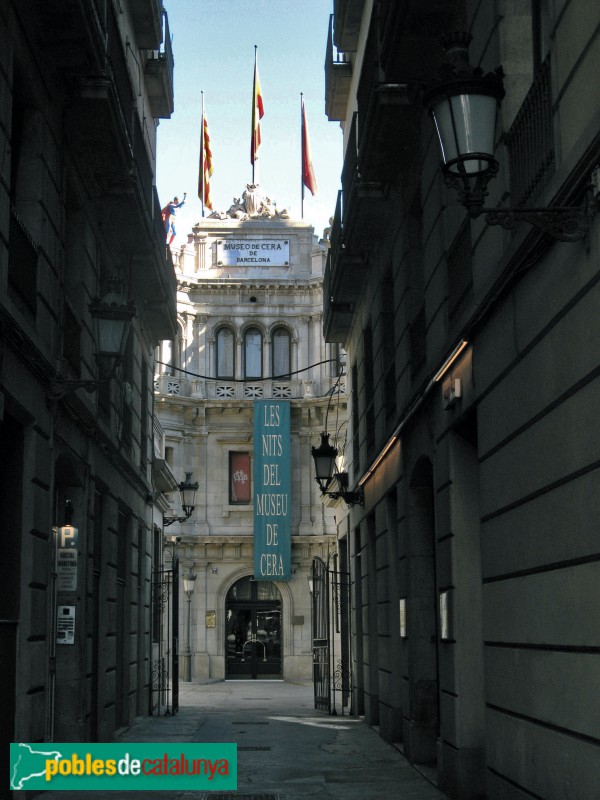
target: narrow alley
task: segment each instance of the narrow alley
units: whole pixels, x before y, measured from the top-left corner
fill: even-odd
[[[238,746],[238,792],[206,793],[206,800],[236,797],[240,800],[378,800],[436,800],[444,796],[394,748],[358,719],[346,716],[329,716],[313,708],[313,684],[276,681],[230,681],[205,684],[183,684],[180,690],[180,710],[176,716],[140,717],[117,741],[125,742],[236,742]],[[205,794],[192,791],[152,791],[150,800],[197,800]],[[83,800],[86,792],[44,792],[44,800]],[[127,800],[133,792],[94,792],[94,800]]]

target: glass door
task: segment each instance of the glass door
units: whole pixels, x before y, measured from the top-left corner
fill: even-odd
[[[225,644],[226,678],[282,678],[281,623],[281,601],[272,597],[276,587],[260,590],[261,582],[252,582],[245,592],[236,584],[228,594],[226,606],[226,639]],[[261,599],[266,595],[272,595],[267,599]]]

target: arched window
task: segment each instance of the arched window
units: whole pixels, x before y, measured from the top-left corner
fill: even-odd
[[[233,331],[228,328],[222,328],[217,332],[216,341],[216,350],[217,378],[234,378],[235,372],[235,362],[234,358],[235,346],[235,339]]]
[[[244,335],[244,374],[246,379],[254,379],[262,377],[262,336],[260,331],[255,328],[249,328]]]
[[[289,379],[289,375],[291,368],[291,339],[289,331],[282,327],[278,327],[273,331],[272,338],[272,374],[274,378]]]

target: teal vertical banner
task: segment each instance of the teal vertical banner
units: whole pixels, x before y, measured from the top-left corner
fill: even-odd
[[[272,400],[262,400],[254,402],[254,579],[259,580],[291,580],[291,498],[290,401]]]

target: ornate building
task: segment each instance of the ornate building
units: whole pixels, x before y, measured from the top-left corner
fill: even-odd
[[[600,111],[595,80],[600,62],[600,5],[565,1],[425,2],[418,0],[335,0],[326,58],[326,111],[344,130],[344,168],[325,275],[324,329],[327,341],[345,345],[349,376],[349,467],[351,485],[364,488],[364,504],[337,521],[341,552],[348,552],[352,589],[353,708],[454,798],[530,798],[590,800],[598,794],[600,739],[598,729],[599,621],[597,597],[600,552],[595,511],[600,497],[598,400],[600,396],[598,311]]]
[[[158,0],[62,2],[0,2],[0,147],[2,152],[0,188],[0,496],[4,527],[0,548],[3,577],[0,624],[3,676],[1,694],[3,741],[109,741],[114,732],[150,709],[151,613],[151,576],[153,559],[161,551],[152,534],[153,459],[152,387],[154,347],[175,332],[175,279],[154,182],[157,122],[173,111],[173,60],[166,13]],[[105,343],[105,323],[130,323],[128,335],[119,342]]]
[[[164,434],[166,460],[178,478],[189,471],[199,483],[194,513],[189,520],[169,527],[184,579],[194,576],[193,591],[181,602],[180,673],[189,679],[252,677],[311,678],[312,654],[309,581],[313,556],[325,557],[335,544],[333,512],[322,505],[309,452],[327,422],[337,422],[340,437],[345,431],[345,387],[338,379],[338,345],[325,346],[322,334],[323,270],[327,249],[306,222],[294,221],[260,193],[259,187],[251,184],[227,212],[217,212],[197,224],[176,257],[179,336],[174,341],[163,343],[155,386],[155,412]],[[291,463],[290,495],[291,575],[284,578],[276,572],[262,581],[254,566],[256,505],[263,503],[262,495],[256,496],[253,408],[262,401],[290,408],[289,452]]]

